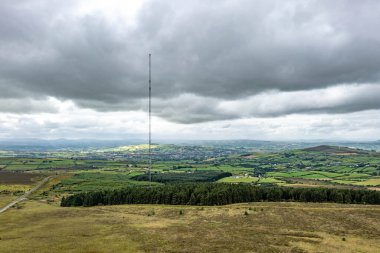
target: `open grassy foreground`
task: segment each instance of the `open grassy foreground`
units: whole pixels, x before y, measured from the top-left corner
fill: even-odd
[[[59,207],[55,204],[47,204],[43,201],[33,200],[21,204],[21,208],[9,210],[0,215],[0,252],[169,252],[380,252],[380,206],[304,203],[257,203],[210,207],[188,206],[140,205],[107,206],[68,208]]]

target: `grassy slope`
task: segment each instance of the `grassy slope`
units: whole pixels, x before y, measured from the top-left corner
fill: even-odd
[[[14,200],[18,197],[11,194],[6,194],[0,193],[0,208],[4,207],[5,206]]]
[[[8,211],[0,216],[0,252],[250,252],[254,251],[267,252],[380,252],[380,206],[324,204],[279,203],[260,203],[213,207],[196,207],[149,205],[132,205],[83,208],[63,208],[35,201],[28,201],[22,209]]]

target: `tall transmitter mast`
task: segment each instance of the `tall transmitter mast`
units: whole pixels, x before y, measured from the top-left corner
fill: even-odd
[[[151,174],[152,165],[151,148],[151,54],[149,54],[149,143],[148,148],[149,164],[148,171],[149,177],[149,181],[153,180],[152,179]]]

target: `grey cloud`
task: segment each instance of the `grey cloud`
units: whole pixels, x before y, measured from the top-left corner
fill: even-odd
[[[166,118],[172,121],[183,123],[196,123],[213,120],[222,120],[242,118],[259,117],[263,118],[270,117],[276,117],[291,114],[298,114],[323,113],[338,114],[369,110],[375,110],[380,108],[380,85],[372,84],[364,84],[362,85],[343,85],[322,89],[318,89],[306,91],[297,91],[287,92],[273,91],[261,93],[250,97],[231,100],[227,100],[191,95],[183,95],[172,99],[158,100],[154,100],[155,114],[161,117]]]
[[[252,116],[270,117],[284,115],[294,113],[347,113],[366,110],[376,109],[380,108],[380,102],[379,98],[380,90],[380,85],[374,84],[364,84],[360,85],[344,85],[336,86],[324,89],[319,89],[307,91],[285,92],[276,92],[259,94],[248,99],[246,103],[240,102],[241,105],[237,107],[240,112],[246,111],[246,113]],[[247,104],[249,109],[245,110],[242,108],[247,108]]]
[[[103,111],[112,110],[144,110],[147,90],[147,52],[153,52],[153,91],[157,115],[173,121],[187,123],[244,117],[240,111],[226,110],[222,111],[216,106],[223,101],[244,100],[270,90],[287,91],[304,91],[344,84],[363,83],[379,83],[380,76],[380,35],[377,31],[377,25],[380,21],[380,3],[376,1],[282,1],[278,0],[268,1],[148,1],[140,11],[135,26],[109,20],[99,12],[77,17],[71,13],[76,7],[76,1],[69,2],[40,0],[16,1],[5,0],[0,5],[0,98],[25,98],[44,99],[48,96],[64,99],[71,99],[79,105]],[[315,107],[287,104],[291,109],[279,109],[271,113],[269,109],[247,112],[246,115],[267,116],[291,113],[324,112],[337,113],[380,108],[371,91],[367,89],[358,100],[350,100],[338,105]],[[265,101],[255,107],[265,107]]]
[[[169,99],[156,99],[152,102],[154,107],[153,114],[171,121],[189,124],[189,123],[206,122],[204,121],[227,119],[235,116],[223,111],[218,111],[217,107],[219,103],[219,100],[214,98],[208,97],[201,97],[193,95],[185,94],[180,96]]]

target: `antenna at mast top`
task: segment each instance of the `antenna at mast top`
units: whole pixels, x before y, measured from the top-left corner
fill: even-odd
[[[149,163],[148,173],[149,175],[149,180],[150,182],[152,178],[151,177],[152,160],[151,155],[151,53],[149,53],[149,143],[148,147]]]

